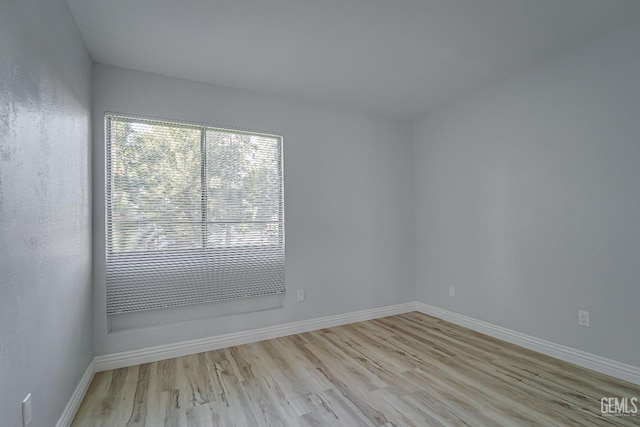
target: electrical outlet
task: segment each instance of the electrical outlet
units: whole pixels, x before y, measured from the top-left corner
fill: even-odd
[[[587,311],[579,310],[578,313],[578,323],[580,326],[589,327],[589,312]]]
[[[298,289],[297,292],[297,302],[301,302],[304,301],[305,296],[304,291],[304,289]]]
[[[31,393],[29,393],[22,402],[22,409],[23,427],[27,427],[30,425],[32,418],[32,406]]]
[[[449,295],[450,297],[454,297],[455,295],[455,287],[453,286],[449,286]]]

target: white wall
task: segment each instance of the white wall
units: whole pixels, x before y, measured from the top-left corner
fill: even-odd
[[[33,427],[54,426],[93,356],[90,271],[91,263],[90,185],[89,181],[90,95],[91,61],[64,1],[9,0],[0,2],[0,425],[21,426],[21,400],[31,391],[33,400]]]
[[[420,301],[541,338],[640,367],[640,131],[640,24],[616,32],[455,104],[444,107],[418,121],[414,126],[415,149],[417,297]],[[590,311],[591,328],[577,326],[577,309]],[[456,286],[456,297],[449,298],[447,285]]]
[[[411,159],[411,128],[408,123],[392,121],[353,113],[324,109],[271,97],[150,74],[96,65],[94,69],[93,100],[94,140],[95,302],[95,353],[99,355],[227,333],[412,301],[415,293],[413,273],[413,219]],[[120,321],[120,331],[109,333],[105,311],[104,247],[104,116],[106,111],[142,115],[282,133],[284,137],[286,260],[286,284],[288,291],[282,308],[258,312],[223,316],[216,306],[205,307],[209,314],[197,312],[198,306],[156,313],[153,321],[157,326],[127,329]],[[306,302],[295,303],[296,288],[305,288]],[[179,321],[203,316],[207,317],[186,322]]]

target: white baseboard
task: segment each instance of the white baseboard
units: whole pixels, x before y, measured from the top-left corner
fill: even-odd
[[[425,314],[430,315],[473,330],[526,348],[576,365],[636,384],[640,386],[640,367],[630,365],[558,344],[495,325],[463,315],[416,301],[416,310]]]
[[[119,368],[233,346],[362,321],[414,311],[418,311],[517,345],[608,375],[640,385],[640,368],[578,350],[524,334],[466,316],[420,302],[412,302],[402,304],[319,318],[200,339],[95,357],[88,366],[55,427],[69,427],[89,387],[95,372]]]
[[[95,363],[93,359],[86,369],[71,397],[55,427],[69,427],[71,424],[90,385],[96,371],[95,368]]]
[[[234,333],[164,345],[100,356],[95,357],[95,365],[96,371],[102,371],[141,364],[233,346],[239,345],[336,326],[414,311],[415,311],[415,302],[411,302],[402,304],[313,319]]]

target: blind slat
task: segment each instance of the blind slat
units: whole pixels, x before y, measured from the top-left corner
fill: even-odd
[[[192,304],[284,293],[284,243],[282,161],[282,140],[280,136],[147,119],[107,115],[107,196],[106,253],[107,311],[108,315]]]

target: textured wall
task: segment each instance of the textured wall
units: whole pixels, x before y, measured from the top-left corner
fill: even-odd
[[[640,23],[617,32],[528,71],[483,92],[429,115],[415,125],[415,167],[416,185],[417,295],[419,300],[501,326],[620,361],[640,366],[640,159]],[[578,327],[577,310],[590,310],[591,328]],[[448,285],[456,286],[456,297],[448,297]]]
[[[359,114],[324,109],[265,96],[150,74],[96,65],[94,69],[94,209],[96,266],[95,291],[95,347],[97,355],[174,342],[406,302],[414,299],[412,226],[413,228],[412,177],[410,167],[410,128],[408,124]],[[288,291],[283,308],[259,312],[221,317],[217,306],[208,307],[207,318],[187,323],[176,322],[194,317],[195,306],[154,313],[154,327],[123,330],[108,335],[105,310],[104,252],[104,111],[154,116],[284,133],[284,147],[286,258],[286,284]],[[306,302],[295,303],[296,288],[306,289]]]
[[[13,427],[21,425],[21,400],[31,391],[33,400],[33,427],[54,426],[93,355],[90,276],[91,254],[90,238],[89,123],[91,62],[64,0],[9,0],[0,2],[0,425]]]

